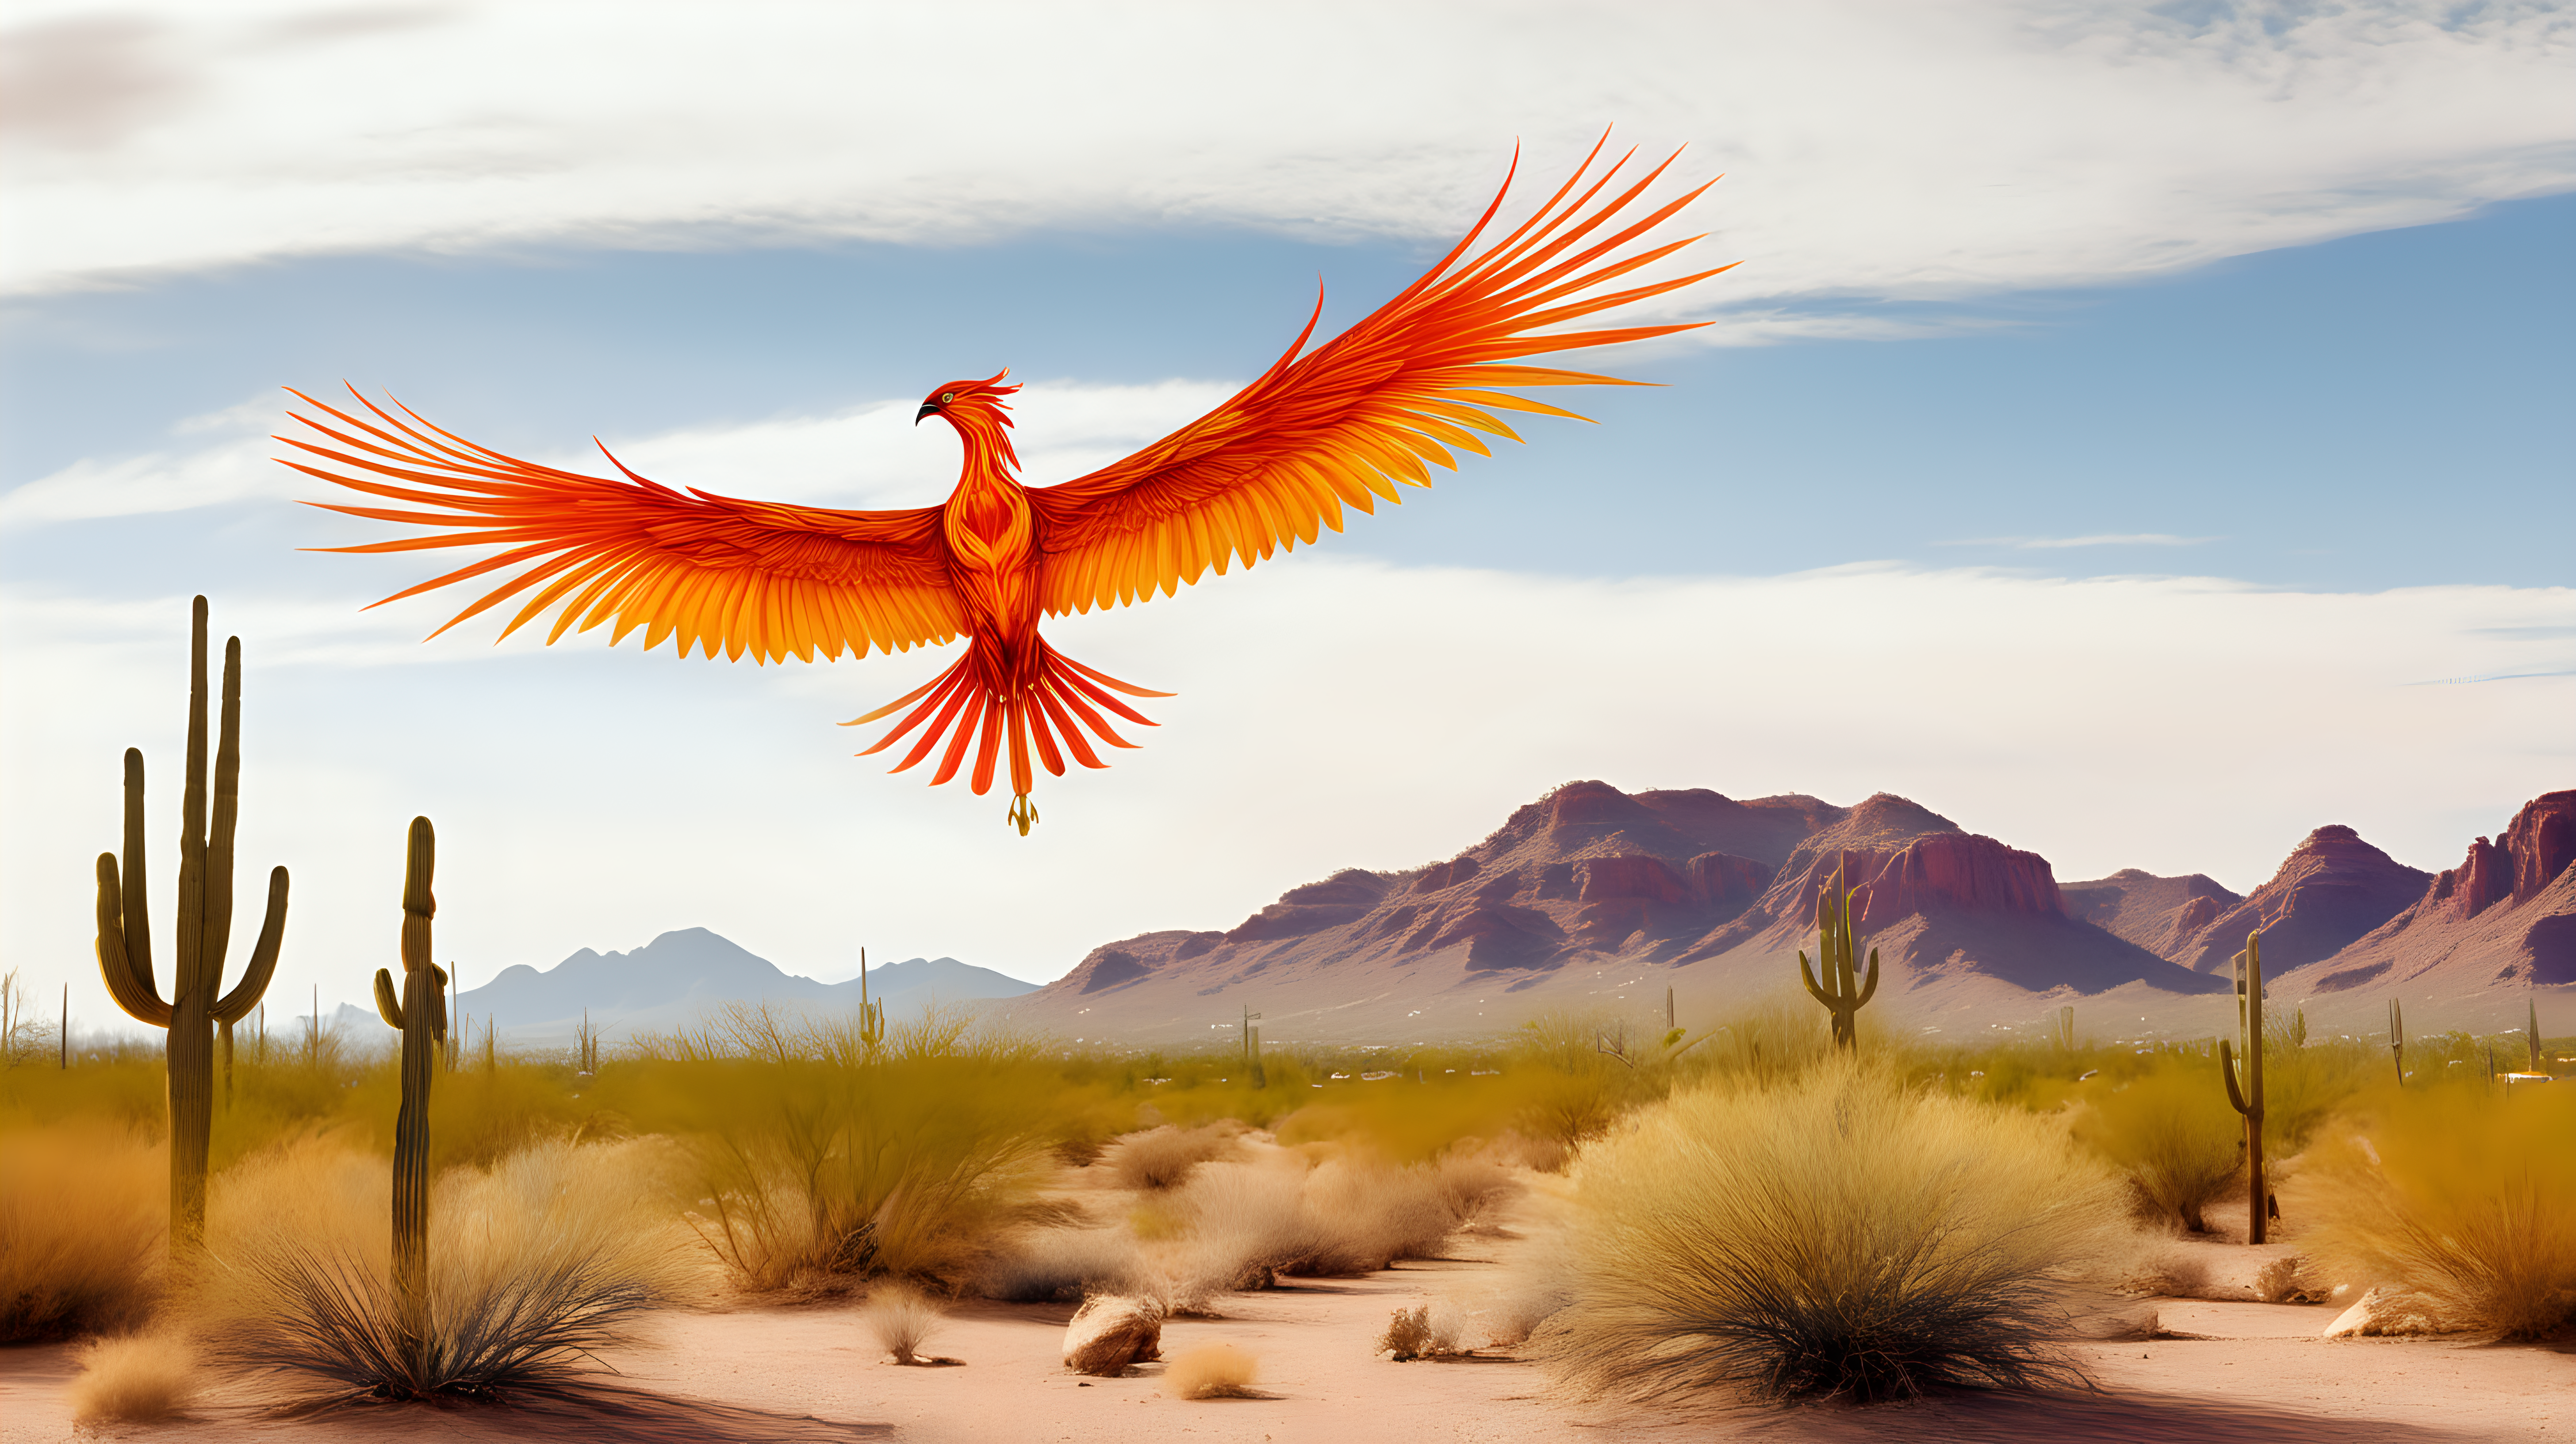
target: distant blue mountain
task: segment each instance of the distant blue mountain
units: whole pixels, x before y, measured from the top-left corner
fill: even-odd
[[[613,1034],[688,1025],[713,1006],[728,1002],[785,1004],[822,1011],[856,1011],[862,990],[858,979],[831,984],[788,973],[708,929],[694,928],[667,932],[634,951],[602,954],[586,948],[543,971],[521,963],[457,995],[457,1005],[468,1018],[490,1018],[505,1034],[527,1040],[571,1034],[586,1010],[591,1023]],[[944,958],[918,958],[868,969],[867,996],[885,1003],[890,1022],[918,1016],[931,1003],[958,1004],[1025,995],[1037,987],[991,970]]]

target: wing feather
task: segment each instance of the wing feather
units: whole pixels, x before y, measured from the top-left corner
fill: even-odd
[[[398,405],[390,411],[351,390],[361,410],[341,410],[294,391],[319,416],[290,413],[320,439],[279,437],[305,456],[279,459],[296,470],[402,507],[311,502],[362,519],[448,530],[326,550],[365,553],[498,545],[502,551],[395,593],[376,606],[499,572],[498,581],[437,630],[445,631],[505,601],[520,601],[501,637],[554,612],[546,642],[609,623],[611,646],[643,626],[647,651],[672,638],[678,653],[773,661],[897,651],[955,640],[967,623],[938,542],[940,507],[855,512],[750,501],[660,486],[608,457],[624,481],[535,464],[462,440]]]
[[[1045,564],[1040,596],[1051,614],[1130,604],[1263,559],[1343,528],[1345,507],[1373,514],[1378,502],[1399,503],[1405,487],[1429,487],[1434,467],[1456,471],[1460,452],[1491,455],[1483,436],[1522,440],[1498,412],[1584,419],[1565,409],[1500,388],[1638,384],[1594,373],[1525,364],[1523,358],[1670,335],[1691,326],[1674,324],[1547,332],[1552,327],[1678,290],[1728,267],[1612,290],[1605,288],[1700,238],[1630,248],[1705,191],[1705,184],[1636,216],[1629,209],[1671,166],[1670,158],[1616,192],[1609,189],[1634,152],[1592,175],[1602,144],[1511,232],[1475,251],[1511,188],[1510,176],[1474,226],[1436,265],[1372,315],[1309,353],[1321,303],[1295,342],[1260,377],[1216,410],[1118,463],[1065,483],[1031,490]]]

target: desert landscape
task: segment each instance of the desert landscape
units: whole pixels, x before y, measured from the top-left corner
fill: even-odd
[[[2576,390],[2576,0],[1426,3],[17,0],[0,36],[0,1443],[1279,1444],[2060,1444],[2576,1444],[2576,513],[2566,413]]]
[[[405,1006],[380,982],[378,1026],[234,1032],[190,1063],[143,1040],[51,1038],[14,992],[0,1115],[0,1438],[1277,1439],[1879,1438],[1898,1428],[1954,1439],[2548,1439],[2576,1404],[2576,1114],[2554,1011],[2576,792],[2538,798],[2456,872],[2412,877],[2339,828],[2321,828],[2256,895],[2133,874],[2058,889],[2042,862],[1884,796],[1852,808],[1574,785],[1524,809],[1482,846],[1410,877],[1346,873],[1291,893],[1231,934],[1154,935],[1099,950],[1056,986],[984,1002],[710,1001],[685,1025],[543,1044]],[[2521,986],[2521,1027],[2479,1029],[2404,1019],[2488,1007],[2450,977]],[[405,947],[429,955],[436,839],[416,821]],[[2372,1033],[2328,1032],[2320,1017],[2360,1017],[2354,975],[2397,974]],[[1232,1008],[1251,1031],[1157,1033],[1155,1010]],[[208,1129],[193,1167],[173,1159],[171,1118],[195,1096]],[[1352,1018],[1297,1004],[1384,983],[1395,996]],[[1796,993],[1767,988],[1744,951],[1785,944]],[[2247,941],[2212,969],[2212,927],[2242,925]],[[553,986],[604,975],[586,953]]]

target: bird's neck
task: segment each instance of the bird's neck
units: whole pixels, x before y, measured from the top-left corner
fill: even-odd
[[[958,489],[961,493],[996,487],[1017,487],[1020,463],[1010,438],[1007,422],[996,412],[977,407],[961,407],[949,415],[964,444],[964,460]]]

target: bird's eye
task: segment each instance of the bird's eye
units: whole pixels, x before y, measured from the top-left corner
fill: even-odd
[[[951,403],[955,400],[955,392],[943,393],[940,397],[940,403],[944,405]]]

